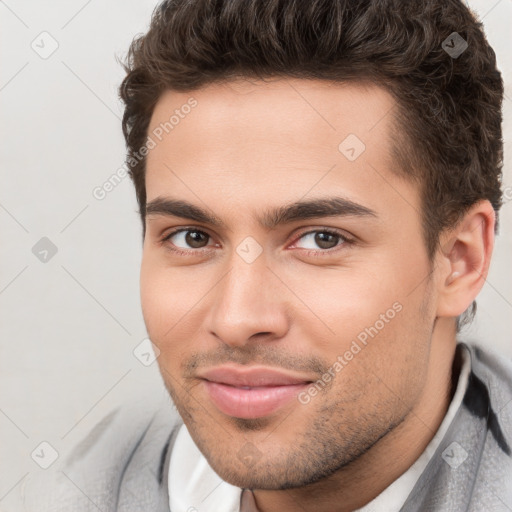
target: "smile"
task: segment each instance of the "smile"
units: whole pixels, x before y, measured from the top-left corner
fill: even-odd
[[[269,367],[245,367],[228,365],[207,370],[198,375],[203,381],[206,393],[218,410],[227,415],[239,418],[252,419],[266,416],[275,412],[293,399],[314,380],[309,376],[292,373],[280,369]]]

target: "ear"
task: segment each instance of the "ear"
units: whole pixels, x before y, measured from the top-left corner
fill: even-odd
[[[440,241],[440,248],[437,258],[437,263],[440,270],[439,279],[437,316],[444,317],[456,317],[461,314],[469,307],[480,291],[488,274],[494,244],[495,212],[489,200],[483,200],[472,206],[460,221],[455,228],[441,234]]]

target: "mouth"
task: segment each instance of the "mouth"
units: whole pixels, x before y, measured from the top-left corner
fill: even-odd
[[[300,375],[294,375],[270,368],[248,368],[242,369],[232,367],[221,367],[204,372],[200,377],[203,381],[206,393],[217,409],[228,416],[247,419],[253,419],[263,417],[274,413],[294,399],[304,389],[313,381]]]

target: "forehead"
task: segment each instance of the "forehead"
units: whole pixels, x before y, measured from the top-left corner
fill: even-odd
[[[216,83],[190,92],[165,91],[154,108],[148,131],[155,144],[147,157],[146,189],[148,201],[163,195],[183,196],[195,200],[221,193],[224,203],[240,206],[249,197],[254,204],[278,197],[282,201],[298,199],[308,193],[332,191],[363,204],[366,196],[379,193],[381,201],[392,201],[405,194],[410,205],[419,202],[412,184],[402,182],[392,170],[397,164],[391,156],[393,126],[396,103],[386,90],[373,84],[356,82],[336,83],[328,81],[280,78],[267,81],[238,80],[226,83]],[[376,204],[367,206],[377,211]]]
[[[268,80],[238,80],[225,83],[215,83],[194,91],[186,92],[168,90],[162,94],[154,110],[149,127],[149,134],[159,129],[163,138],[172,139],[178,142],[192,141],[203,146],[213,144],[216,150],[227,149],[235,144],[242,144],[242,148],[252,147],[258,142],[293,145],[297,151],[302,146],[322,145],[327,149],[337,149],[339,143],[349,134],[355,134],[366,144],[374,145],[386,143],[395,102],[386,90],[371,83],[355,82],[336,83],[328,81],[284,78]],[[230,141],[227,148],[221,144]],[[195,106],[189,107],[192,100]]]

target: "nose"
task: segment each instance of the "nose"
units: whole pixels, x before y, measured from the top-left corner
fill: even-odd
[[[215,288],[215,293],[211,300],[213,304],[208,313],[206,326],[210,333],[214,335],[224,343],[233,347],[241,347],[265,336],[267,340],[282,338],[289,327],[287,312],[290,310],[286,303],[287,298],[284,285],[268,267],[265,259],[262,254],[256,261],[250,263],[246,262],[235,253],[227,272]]]

